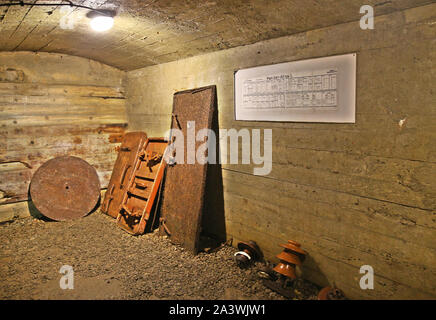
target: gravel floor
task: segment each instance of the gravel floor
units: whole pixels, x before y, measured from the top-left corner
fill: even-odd
[[[116,226],[113,219],[96,211],[87,217],[71,222],[48,222],[32,218],[20,219],[0,225],[0,299],[175,299],[286,299],[265,287],[257,274],[259,263],[247,269],[239,269],[232,258],[236,249],[227,246],[215,252],[207,254],[203,252],[195,256],[172,244],[164,237],[159,237],[155,232],[138,237],[131,236]],[[61,290],[59,284],[62,275],[59,271],[62,265],[71,265],[74,270],[74,290]],[[315,299],[319,288],[305,281],[298,281],[296,293],[298,299]]]

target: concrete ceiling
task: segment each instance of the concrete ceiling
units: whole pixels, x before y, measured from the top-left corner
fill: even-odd
[[[369,4],[374,6],[376,15],[381,15],[434,2],[427,0],[350,0],[344,1],[332,0],[152,0],[75,0],[71,2],[97,8],[114,8],[118,11],[114,27],[109,31],[99,34],[89,28],[89,19],[85,16],[88,10],[76,8],[69,14],[63,12],[59,6],[22,6],[0,7],[0,51],[38,51],[64,53],[90,58],[124,70],[130,70],[180,59],[208,52],[249,44],[263,40],[347,22],[360,20],[361,15],[359,11],[361,5]],[[73,29],[62,29],[60,22],[66,15],[73,20]],[[26,0],[32,3],[59,3],[61,0]],[[0,3],[12,2],[8,0],[0,0]]]

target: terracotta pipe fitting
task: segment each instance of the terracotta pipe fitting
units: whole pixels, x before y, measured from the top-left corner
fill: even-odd
[[[280,261],[278,265],[272,269],[275,271],[291,279],[296,279],[297,277],[295,271],[296,265],[301,265],[304,260],[307,253],[299,247],[302,246],[297,242],[288,239],[288,242],[284,244],[279,245],[285,249],[281,253],[276,256]]]

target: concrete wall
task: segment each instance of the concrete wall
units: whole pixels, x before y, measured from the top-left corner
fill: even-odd
[[[233,237],[235,243],[239,240],[256,240],[268,258],[273,259],[280,251],[279,243],[291,239],[299,241],[310,254],[304,265],[303,276],[322,285],[335,282],[350,298],[436,298],[435,183],[436,128],[434,87],[436,48],[435,43],[436,3],[379,17],[375,20],[375,30],[360,30],[358,21],[186,59],[128,72],[127,87],[129,128],[147,131],[148,136],[162,136],[169,127],[173,95],[177,91],[216,84],[218,92],[219,128],[273,128],[273,170],[268,176],[253,176],[251,165],[223,165],[225,231],[228,238]],[[233,71],[242,68],[353,52],[358,53],[357,88],[357,115],[355,124],[272,123],[233,121]],[[375,290],[361,290],[359,285],[361,265],[371,265],[375,272]],[[399,125],[401,119],[406,119],[403,127]]]
[[[42,163],[56,156],[71,155],[83,158],[97,169],[103,189],[107,186],[116,156],[115,148],[119,143],[127,123],[123,81],[125,73],[119,70],[88,59],[58,54],[22,52],[1,52],[0,57],[0,221],[10,218],[14,215],[28,215],[28,188],[32,176]]]

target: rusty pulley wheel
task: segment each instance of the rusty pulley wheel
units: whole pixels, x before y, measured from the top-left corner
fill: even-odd
[[[71,220],[82,217],[91,212],[96,206],[100,196],[100,182],[96,170],[89,164],[85,161],[77,157],[67,156],[52,159],[44,163],[35,173],[32,178],[30,186],[30,194],[35,207],[45,216],[51,219],[59,221]]]

